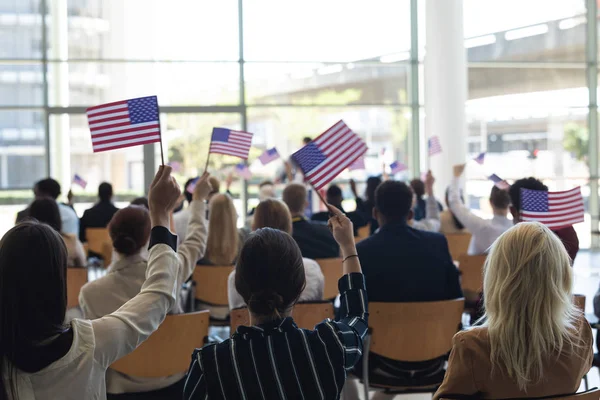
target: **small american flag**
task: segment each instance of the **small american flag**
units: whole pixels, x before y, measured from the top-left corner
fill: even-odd
[[[263,165],[265,165],[271,162],[280,158],[280,156],[276,148],[274,146],[273,148],[266,150],[265,151],[258,159],[260,160]]]
[[[210,148],[209,153],[223,154],[238,157],[246,160],[252,143],[252,133],[233,130],[225,128],[213,128]]]
[[[473,159],[473,160],[479,164],[482,165],[484,164],[485,154],[487,153],[483,152]]]
[[[84,189],[86,189],[87,185],[87,183],[82,177],[77,174],[75,174],[72,181],[73,184],[77,184],[79,186]]]
[[[500,189],[506,190],[509,189],[510,185],[504,180],[497,175],[495,174],[493,174],[488,177],[489,181],[490,180]]]
[[[539,221],[552,229],[556,229],[572,225],[584,221],[584,203],[581,193],[580,186],[567,191],[553,192],[525,189],[521,188],[521,221]]]
[[[398,161],[396,161],[391,164],[390,163],[391,173],[394,174],[407,170],[408,168],[406,165]]]
[[[86,112],[91,133],[93,152],[99,152],[158,142],[161,140],[159,117],[159,108],[156,96],[149,96],[105,104],[88,108]]]
[[[252,175],[248,167],[244,162],[237,164],[234,169],[236,174],[246,180],[250,179]]]
[[[200,177],[196,177],[189,183],[185,189],[188,193],[193,193],[197,184],[198,180],[199,182]]]
[[[292,158],[303,171],[306,179],[309,182],[318,190],[333,180],[341,172],[352,164],[355,160],[363,155],[367,151],[367,147],[363,140],[355,133],[341,120],[304,147],[293,154]]]
[[[361,170],[365,170],[366,166],[365,165],[364,157],[360,157],[354,161],[348,168],[350,171]]]
[[[438,136],[434,136],[428,139],[428,148],[429,156],[431,156],[442,152],[441,144],[440,143],[439,138]]]

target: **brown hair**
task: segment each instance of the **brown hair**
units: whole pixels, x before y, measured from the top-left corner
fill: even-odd
[[[490,195],[490,203],[495,207],[499,209],[507,209],[511,202],[510,196],[508,191],[501,189],[496,186],[493,186]]]
[[[296,183],[289,183],[286,187],[283,192],[282,197],[283,201],[288,207],[291,213],[299,213],[303,212],[306,204],[307,198],[307,191],[304,185]]]
[[[305,286],[306,280],[303,261],[299,247],[290,235],[282,231],[270,228],[262,228],[252,233],[246,241],[241,251],[236,268],[235,281],[236,289],[243,298],[251,312],[258,315],[279,318],[288,311],[297,301]]]
[[[209,177],[209,182],[211,186],[212,189],[210,193],[213,194],[219,193],[220,187],[220,182],[216,177],[212,176]]]
[[[142,206],[131,205],[116,212],[108,225],[109,234],[113,242],[114,249],[119,253],[127,256],[135,254],[141,250],[143,246],[147,243],[150,235],[151,225],[149,214],[147,209]]]
[[[239,239],[237,227],[237,214],[232,200],[228,195],[222,194],[215,194],[211,199],[209,203],[209,226],[205,258],[212,263],[218,265],[232,265],[237,257],[239,248]]]
[[[252,230],[268,227],[280,230],[289,234],[292,234],[292,219],[291,214],[286,204],[276,199],[266,199],[259,203],[255,210],[252,226]]]

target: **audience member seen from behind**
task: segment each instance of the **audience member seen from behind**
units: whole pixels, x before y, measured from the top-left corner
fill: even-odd
[[[61,186],[57,181],[51,178],[47,178],[40,181],[36,184],[37,188],[37,198],[45,197],[49,197],[55,200],[57,203],[61,217],[62,225],[62,232],[69,234],[73,234],[79,237],[79,219],[73,209],[68,205],[61,203],[57,200],[61,193]]]
[[[544,191],[548,191],[548,187],[539,180],[532,177],[516,180],[510,187],[509,191],[511,202],[510,211],[513,217],[513,225],[521,222],[520,212],[521,208],[521,202],[520,195],[521,189],[526,189]],[[552,231],[557,235],[564,245],[573,263],[579,250],[579,240],[576,232],[572,226],[563,228]]]
[[[82,244],[74,234],[69,234],[62,232],[62,222],[57,202],[50,198],[42,198],[34,201],[31,205],[29,211],[29,216],[40,222],[47,224],[60,234],[65,244],[67,251],[67,266],[72,267],[85,267],[87,263],[84,249]]]
[[[82,288],[79,299],[79,303],[85,318],[93,319],[100,318],[117,310],[124,304],[139,293],[145,280],[148,263],[140,253],[146,247],[150,234],[151,222],[149,212],[141,206],[130,206],[118,211],[114,216],[108,227],[116,255],[105,276],[87,284]],[[204,202],[211,190],[206,173],[196,185],[189,208],[191,212],[189,233],[177,250],[180,272],[178,278],[179,287],[191,276],[197,260],[205,252],[207,231]],[[106,377],[107,392],[113,394],[151,391],[161,389],[176,383],[183,378],[183,374],[160,378],[144,378],[128,376],[109,368]],[[180,294],[179,289],[176,294],[177,301],[169,311],[174,314],[182,312],[179,302]]]
[[[409,186],[402,182],[394,181],[385,181],[376,189],[374,215],[381,227],[378,232],[357,244],[357,250],[364,273],[370,301],[383,302],[422,302],[448,300],[462,297],[458,271],[450,256],[446,238],[441,234],[415,229],[406,222],[412,218],[413,193]],[[412,363],[392,361],[371,354],[370,363],[374,368],[374,374],[384,370],[395,376],[411,379],[426,379],[442,372],[445,361],[443,358],[423,363]]]
[[[447,188],[445,195],[445,203],[448,208],[440,213],[440,233],[445,234],[455,234],[468,233],[465,227],[457,217],[455,216],[450,207],[450,188]],[[464,204],[464,198],[461,190],[459,188],[458,196],[458,200],[462,204]]]
[[[350,212],[346,212],[343,208],[342,203],[344,199],[342,191],[340,187],[332,183],[327,190],[326,195],[326,199],[327,203],[339,209],[349,217],[353,224],[355,237],[357,234],[357,229],[367,224],[366,219],[362,215],[362,213],[354,211]],[[323,211],[312,215],[311,220],[318,221],[326,223],[330,217],[329,211]]]
[[[305,399],[338,399],[345,382],[347,372],[359,361],[368,324],[367,297],[354,243],[352,222],[338,210],[334,208],[335,214],[329,222],[344,258],[343,275],[339,282],[341,296],[340,319],[336,321],[326,320],[316,326],[314,331],[299,329],[291,317],[292,309],[305,287],[305,275],[303,259],[298,245],[287,233],[269,228],[260,229],[251,234],[242,249],[236,269],[236,288],[248,306],[251,326],[241,326],[231,338],[221,343],[209,345],[194,352],[184,391],[184,399],[222,398],[227,399],[254,399],[297,398],[300,392]]]
[[[304,215],[304,211],[308,205],[307,196],[307,191],[304,185],[296,183],[292,183],[287,185],[283,192],[283,200],[290,210],[292,217],[292,236],[300,248],[303,257],[312,259],[331,258],[339,257],[339,247],[326,225],[319,223],[309,221]]]
[[[17,224],[23,221],[29,217],[30,203],[26,208],[18,212],[16,218],[15,224]],[[38,188],[38,183],[40,182],[36,182],[33,187],[32,189],[34,196],[34,200],[38,198],[39,197]]]
[[[211,199],[209,203],[209,213],[208,236],[205,255],[196,263],[200,266],[231,266],[235,264],[238,256],[242,241],[241,233],[237,228],[237,214],[231,197],[225,194],[215,194]],[[196,300],[196,310],[209,310],[211,313],[211,318],[220,319],[226,319],[229,313],[229,306],[216,306],[204,303]],[[202,285],[202,282],[197,282],[196,285]]]
[[[369,177],[366,182],[365,197],[364,201],[357,193],[356,184],[352,179],[350,183],[352,191],[355,197],[356,205],[356,210],[361,213],[365,219],[370,223],[370,233],[373,234],[379,227],[377,220],[373,217],[374,197],[376,188],[382,183],[382,179],[379,177]]]
[[[192,192],[188,191],[188,187],[192,184],[195,178],[190,178],[185,182],[183,192],[185,199],[188,203],[188,207],[184,208],[178,212],[174,213],[173,217],[175,229],[175,233],[177,234],[179,243],[184,240],[187,234],[188,227],[191,215],[191,210],[189,206],[192,202],[193,198]]]
[[[292,218],[288,207],[282,202],[276,199],[267,199],[260,202],[256,208],[253,219],[252,230],[255,231],[262,228],[270,228],[277,229],[291,235],[292,233]],[[303,262],[306,280],[306,285],[299,298],[299,302],[312,301],[318,301],[323,299],[324,283],[324,277],[320,266],[313,260],[307,258],[303,258]],[[234,270],[230,275],[228,281],[228,286],[229,308],[233,309],[247,306],[243,298],[237,291],[235,287],[235,279],[236,273]]]
[[[463,173],[465,168],[465,164],[454,166],[454,178],[448,190],[448,205],[453,215],[472,235],[471,241],[468,250],[468,254],[473,255],[486,253],[488,249],[499,236],[514,224],[508,217],[510,201],[509,191],[500,189],[494,185],[491,190],[489,200],[493,213],[493,219],[484,219],[472,213],[463,203],[460,197],[460,178]]]
[[[0,399],[56,399],[73,400],[106,398],[105,387],[106,369],[115,361],[131,352],[157,329],[175,302],[175,294],[178,287],[179,261],[174,251],[175,239],[169,232],[169,210],[173,208],[181,192],[172,177],[170,167],[161,166],[149,190],[152,246],[145,282],[140,293],[115,312],[102,318],[91,320],[74,319],[67,325],[63,324],[67,305],[66,283],[67,252],[62,238],[52,227],[32,221],[23,222],[6,233],[0,242],[0,311],[3,322],[0,326],[0,351],[4,361],[0,366],[0,376],[4,383],[0,387]]]
[[[582,314],[572,302],[572,271],[569,257],[560,240],[545,226],[536,222],[519,224],[505,232],[492,246],[484,267],[485,318],[483,326],[459,333],[454,337],[453,346],[444,382],[435,395],[434,399],[475,395],[479,398],[530,398],[564,396],[576,392],[580,386],[581,380],[591,367],[593,353],[592,330]]]
[[[427,194],[425,218],[418,221],[414,221],[414,211],[409,214],[410,218],[408,221],[411,226],[416,229],[433,232],[439,232],[440,228],[440,213],[437,200],[435,198],[433,190],[435,179],[430,171],[428,171],[425,178],[425,190]],[[415,198],[413,195],[413,201],[412,210],[414,210]]]
[[[82,242],[86,242],[86,228],[105,228],[108,224],[113,216],[119,209],[112,204],[113,192],[113,188],[111,184],[104,182],[99,185],[98,194],[99,202],[89,209],[85,211],[80,221],[80,230],[79,237]]]
[[[130,205],[140,206],[146,209],[147,210],[149,210],[149,206],[147,197],[137,197],[131,201]]]

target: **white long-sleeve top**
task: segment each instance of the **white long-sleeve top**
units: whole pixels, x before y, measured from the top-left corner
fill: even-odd
[[[437,201],[434,196],[428,196],[426,203],[426,216],[424,219],[417,221],[412,221],[412,227],[420,230],[434,232],[439,232],[441,224],[440,223],[440,214]]]
[[[468,255],[485,254],[494,241],[504,232],[513,226],[513,221],[504,216],[496,215],[491,219],[484,219],[474,214],[464,205],[460,199],[459,178],[454,178],[449,188],[448,200],[450,209],[454,215],[472,235],[468,251]]]
[[[175,304],[178,288],[176,284],[180,264],[176,254],[167,244],[156,244],[150,251],[146,279],[138,295],[126,303],[115,312],[95,320],[74,319],[71,323],[73,331],[73,340],[70,350],[61,358],[40,371],[32,373],[17,372],[18,400],[38,400],[55,399],[70,400],[93,399],[106,399],[105,376],[107,368],[115,361],[131,352],[145,340],[157,329],[164,319],[168,310]]]
[[[143,284],[148,264],[140,254],[127,257],[117,255],[117,259],[110,266],[106,275],[99,279],[85,285],[80,292],[79,303],[85,318],[94,319],[109,314],[117,309],[139,293]],[[189,205],[190,218],[187,236],[178,248],[176,254],[180,268],[177,280],[176,302],[168,312],[175,314],[181,313],[180,296],[182,284],[192,275],[197,260],[202,257],[206,249],[207,235],[207,227],[204,201],[194,201]],[[183,378],[184,374],[179,374],[161,378],[145,378],[128,376],[113,370],[108,369],[106,381],[107,392],[114,394],[149,391],[163,388],[171,385]]]

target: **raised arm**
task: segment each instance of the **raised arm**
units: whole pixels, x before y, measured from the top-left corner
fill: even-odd
[[[94,356],[97,362],[106,367],[132,351],[145,340],[157,329],[164,319],[167,312],[174,304],[177,290],[176,281],[179,270],[179,263],[178,258],[174,250],[176,245],[176,237],[169,232],[169,212],[174,206],[178,199],[181,192],[175,180],[171,176],[171,168],[167,166],[161,166],[151,185],[149,194],[150,214],[152,226],[150,249],[146,279],[139,294],[134,297],[113,313],[91,322],[95,338],[95,347]]]
[[[368,302],[365,284],[354,240],[352,222],[339,210],[333,206],[327,205],[333,215],[329,221],[329,225],[337,242],[340,246],[343,259],[343,275],[338,284],[341,297],[340,318],[336,321],[327,321],[317,326],[317,330],[320,336],[328,346],[337,347],[344,353],[345,367],[348,371],[358,362],[362,354],[363,339],[368,329]]]
[[[192,274],[198,260],[204,255],[207,241],[207,226],[205,206],[205,201],[212,190],[209,180],[210,175],[205,171],[198,181],[195,187],[190,205],[190,218],[186,237],[178,248],[177,253],[181,266],[177,279],[177,287],[180,287]],[[177,299],[175,307],[179,304],[179,295],[181,291],[177,290]]]
[[[440,221],[440,214],[437,202],[434,194],[433,187],[435,180],[430,170],[428,172],[425,179],[425,187],[427,195],[426,206],[426,215],[425,219],[418,221],[414,221],[412,226],[416,229],[433,232],[439,232],[441,224]]]
[[[456,218],[471,232],[475,234],[486,226],[486,221],[472,213],[462,202],[460,198],[460,178],[463,173],[465,168],[465,164],[453,166],[454,173],[454,177],[449,187],[448,197],[449,207]]]

